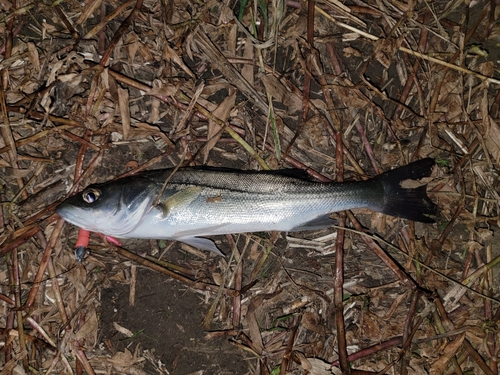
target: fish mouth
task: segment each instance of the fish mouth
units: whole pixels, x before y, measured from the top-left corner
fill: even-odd
[[[107,234],[106,231],[103,220],[99,220],[92,214],[85,210],[64,202],[55,208],[55,212],[62,218],[69,223],[74,225],[80,228],[93,232]]]
[[[69,206],[64,202],[60,204],[55,208],[55,212],[62,218],[67,221],[70,221],[71,215],[72,217],[70,209],[74,210],[73,209],[73,208]]]
[[[81,211],[76,207],[63,202],[55,208],[55,212],[62,218],[66,221],[72,224],[80,227],[84,229],[93,231],[93,228],[89,228],[86,224],[82,219],[82,215],[77,211]]]

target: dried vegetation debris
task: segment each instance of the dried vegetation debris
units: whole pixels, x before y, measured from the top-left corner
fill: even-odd
[[[382,253],[376,242],[354,232],[339,232],[339,240],[328,231],[288,236],[289,248],[279,234],[227,237],[227,258],[218,260],[180,244],[130,244],[159,258],[173,259],[173,264],[153,265],[135,256],[134,261],[161,270],[199,292],[207,307],[204,321],[177,322],[211,330],[206,342],[222,336],[241,350],[240,374],[329,374],[344,369],[407,374],[498,373],[500,307],[497,234],[499,209],[498,178],[500,147],[498,76],[499,45],[498,8],[495,2],[311,2],[136,1],[1,3],[1,11],[0,169],[0,253],[5,260],[0,267],[0,325],[2,373],[186,373],[197,370],[213,371],[212,363],[189,361],[189,356],[172,358],[164,349],[135,342],[128,348],[99,334],[101,290],[123,282],[130,286],[130,305],[141,305],[134,299],[137,275],[130,262],[119,263],[115,256],[132,257],[125,249],[111,251],[97,239],[85,264],[76,264],[69,245],[74,242],[74,228],[65,229],[52,210],[63,196],[97,180],[102,181],[135,170],[188,163],[256,169],[295,167],[307,170],[315,178],[358,179],[420,157],[433,156],[439,165],[429,182],[431,194],[441,211],[437,226],[408,226],[400,220],[373,213],[362,221],[400,266]],[[339,280],[338,248],[344,248],[344,298]],[[219,357],[213,358],[220,374],[227,370]],[[350,214],[347,227],[363,229]],[[125,337],[128,327],[113,330]]]

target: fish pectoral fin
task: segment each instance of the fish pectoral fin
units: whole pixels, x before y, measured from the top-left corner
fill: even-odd
[[[178,207],[183,205],[187,205],[193,201],[198,195],[203,188],[196,186],[191,186],[176,192],[165,199],[159,202],[158,207],[162,212],[163,218],[166,218],[174,207]]]
[[[329,214],[325,215],[319,216],[307,222],[303,223],[298,226],[291,229],[290,231],[301,231],[312,230],[323,229],[331,226],[336,224],[337,220],[330,218]]]
[[[180,241],[185,243],[193,247],[203,250],[205,250],[213,252],[216,254],[224,257],[225,255],[220,251],[212,240],[206,238],[198,237],[185,237],[181,238],[176,238],[177,241]]]

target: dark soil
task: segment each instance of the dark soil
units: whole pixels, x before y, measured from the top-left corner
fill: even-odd
[[[130,287],[116,282],[109,288],[102,290],[101,340],[109,342],[115,350],[122,351],[126,348],[133,351],[136,345],[141,345],[142,349],[150,349],[155,357],[162,361],[171,375],[182,375],[200,371],[207,375],[244,374],[248,372],[248,362],[244,359],[243,352],[225,338],[205,339],[205,332],[200,325],[207,312],[207,305],[201,296],[180,283],[150,270],[140,269],[138,273],[134,306],[128,305]],[[113,322],[128,329],[136,336],[127,339],[113,327]],[[155,371],[149,362],[144,368],[147,373]]]

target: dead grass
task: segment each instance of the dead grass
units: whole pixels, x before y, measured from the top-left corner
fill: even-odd
[[[0,2],[1,34],[0,137],[0,244],[1,374],[48,373],[176,373],[176,363],[160,363],[151,348],[117,351],[99,342],[100,289],[117,282],[130,283],[130,303],[134,304],[135,267],[130,280],[123,280],[122,273],[139,263],[181,280],[204,296],[208,313],[198,330],[210,330],[206,338],[225,337],[241,350],[243,374],[316,374],[343,373],[455,374],[471,373],[498,374],[500,302],[498,226],[499,216],[498,176],[500,155],[499,33],[498,8],[495,1],[466,2],[328,1],[315,3],[274,1],[261,8],[261,3],[138,0],[124,3],[118,1],[16,2]],[[347,230],[294,234],[283,242],[284,234],[233,236],[222,238],[228,257],[222,260],[177,244],[152,244],[153,263],[168,251],[191,251],[189,258],[174,265],[154,265],[128,251],[106,246],[96,236],[92,253],[83,264],[76,263],[72,251],[76,230],[54,215],[54,208],[62,199],[90,183],[141,170],[182,164],[228,166],[246,169],[302,168],[317,179],[359,179],[429,155],[439,163],[429,182],[430,194],[441,210],[437,224],[424,226],[365,212],[339,216]],[[134,258],[133,263],[117,264],[116,256]],[[131,334],[126,327],[114,326],[124,337]],[[361,235],[365,228],[375,236]]]

